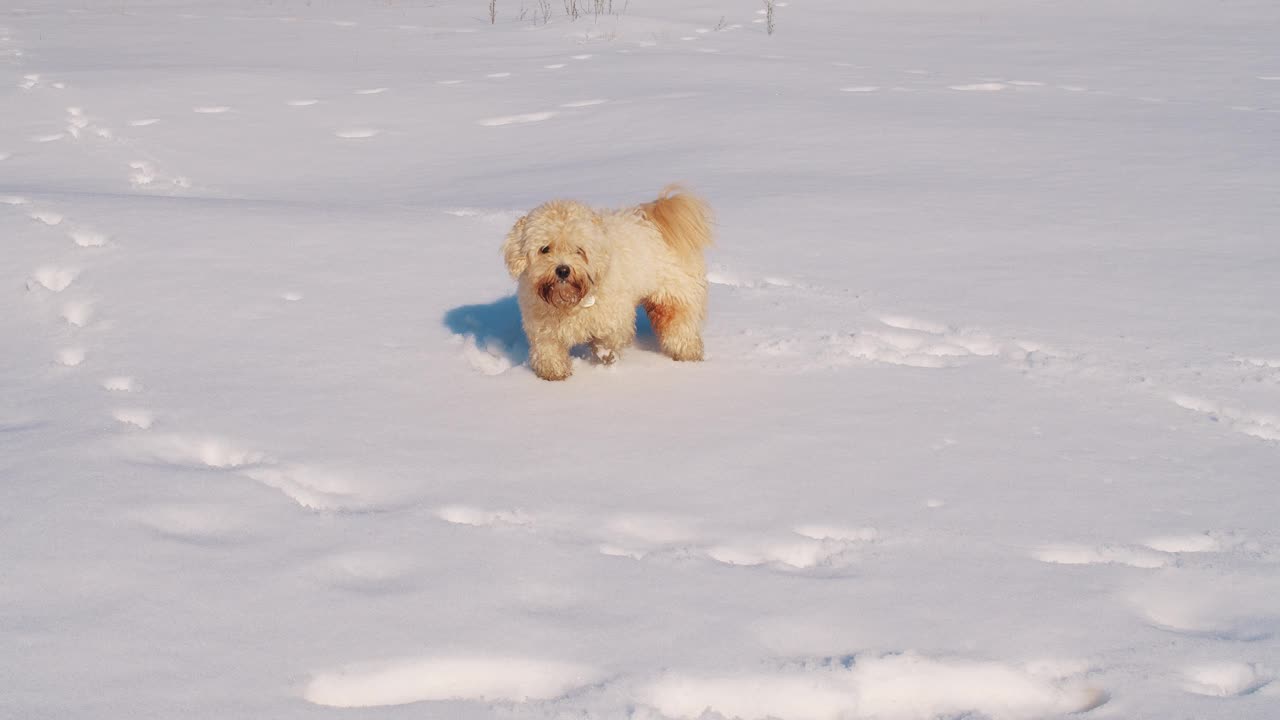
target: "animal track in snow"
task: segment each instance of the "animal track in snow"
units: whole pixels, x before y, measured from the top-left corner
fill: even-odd
[[[513,73],[507,72],[497,72],[488,74],[484,77],[492,79],[503,79],[511,77]]]
[[[845,335],[831,336],[825,353],[830,359],[838,361],[843,357],[895,365],[924,368],[940,368],[952,366],[965,358],[997,356],[1000,351],[998,346],[988,335],[940,335],[895,329],[890,331],[872,329]]]
[[[724,717],[749,718],[896,718],[900,720],[928,720],[939,717],[983,716],[1006,717],[1039,717],[1087,711],[1106,702],[1107,694],[1074,678],[1048,678],[1011,665],[996,662],[934,659],[910,653],[870,657],[830,658],[796,668],[784,667],[770,674],[755,673],[712,677],[670,673],[641,689],[641,700],[667,717],[692,719],[705,717],[708,711]]]
[[[60,315],[68,324],[78,327],[84,327],[90,320],[92,313],[92,304],[84,301],[71,301],[64,305]]]
[[[751,567],[766,566],[785,571],[804,571],[817,569],[836,570],[846,567],[851,563],[857,550],[866,543],[874,541],[877,536],[874,530],[862,531],[841,531],[834,533],[842,537],[830,537],[831,529],[821,530],[810,526],[805,533],[800,528],[794,531],[794,537],[765,540],[754,540],[748,539],[714,545],[705,549],[705,555],[712,560],[726,565]]]
[[[588,60],[594,56],[590,54],[580,54],[578,55],[571,56],[571,59],[578,61]]]
[[[49,211],[39,211],[30,214],[30,218],[49,226],[55,226],[60,224],[64,221],[64,216],[58,213]]]
[[[80,247],[87,248],[104,246],[107,242],[109,238],[104,234],[87,228],[79,228],[69,233],[69,237]]]
[[[1238,364],[1247,368],[1251,368],[1280,370],[1280,359],[1274,359],[1258,357],[1237,357],[1233,360]]]
[[[490,118],[479,120],[478,124],[487,127],[495,127],[516,124],[523,124],[543,121],[555,117],[557,113],[550,111],[514,115]]]
[[[33,274],[32,280],[28,282],[28,288],[30,289],[37,285],[51,292],[61,292],[71,285],[79,274],[77,270],[45,266],[36,270]]]
[[[485,339],[483,348],[475,336],[469,334],[464,336],[454,335],[462,341],[462,353],[464,358],[473,369],[485,375],[492,376],[501,374],[512,368],[515,364],[508,349],[502,341],[496,338]]]
[[[555,64],[549,64],[544,66],[545,69],[552,69],[552,70],[565,68],[567,64],[561,63]]]
[[[464,505],[450,505],[439,508],[435,514],[447,523],[480,527],[509,526],[529,526],[533,520],[520,510],[486,510]]]
[[[1233,697],[1247,695],[1256,691],[1271,683],[1275,678],[1275,674],[1256,664],[1237,662],[1219,662],[1188,668],[1184,673],[1185,682],[1183,686],[1186,691],[1196,694],[1213,697]]]
[[[1137,612],[1155,627],[1171,632],[1234,641],[1255,641],[1273,637],[1280,628],[1280,609],[1273,600],[1280,595],[1280,583],[1275,578],[1240,575],[1227,576],[1182,570],[1168,573],[1149,581],[1130,594],[1128,599]]]
[[[1088,546],[1082,545],[1058,544],[1042,547],[1034,553],[1034,557],[1042,562],[1066,565],[1117,564],[1149,569],[1165,567],[1170,564],[1172,559],[1165,553],[1139,547],[1112,545]]]
[[[741,567],[761,567],[789,573],[826,574],[848,567],[859,556],[859,552],[880,540],[875,529],[815,524],[798,526],[785,533],[748,536],[725,535],[705,530],[692,520],[648,515],[623,515],[612,520],[598,535],[602,539],[597,549],[605,555],[642,560],[661,557],[702,558],[726,565]]]
[[[496,702],[523,702],[558,698],[578,688],[597,682],[602,675],[592,667],[558,661],[520,657],[473,655],[451,655],[353,665],[338,671],[316,674],[308,684],[302,697],[314,705],[346,708],[391,706],[426,701],[461,700]]]
[[[374,88],[361,89],[354,91],[354,94],[359,95],[374,95],[388,92],[391,88],[383,87],[376,87]]]
[[[1280,441],[1280,414],[1253,412],[1222,405],[1205,399],[1187,395],[1177,394],[1170,397],[1171,401],[1179,407],[1206,415],[1214,421],[1223,423],[1227,427],[1237,432],[1264,440]]]
[[[949,89],[959,91],[967,91],[990,92],[1005,90],[1009,85],[999,82],[984,82],[982,83],[966,84],[949,86]]]
[[[134,392],[138,390],[138,384],[134,378],[126,376],[113,376],[103,380],[101,384],[104,389],[113,392]]]
[[[174,433],[166,434],[153,434],[130,439],[120,444],[125,454],[136,461],[191,468],[232,469],[255,465],[266,460],[265,454],[244,447],[223,437]]]
[[[164,185],[176,188],[190,188],[190,181],[182,176],[166,176],[161,174],[152,162],[145,161],[134,161],[129,163],[131,184],[135,187],[148,189]]]
[[[149,429],[154,422],[154,415],[148,410],[140,408],[120,408],[112,411],[112,417],[120,423],[133,426],[142,429]]]
[[[320,511],[365,511],[381,509],[392,504],[390,497],[386,497],[380,488],[370,487],[369,479],[355,475],[306,465],[292,464],[274,466],[265,464],[244,469],[241,474],[262,484],[278,490],[303,508]]]
[[[335,131],[334,135],[339,138],[344,139],[367,139],[372,138],[380,134],[381,130],[370,128],[349,128]]]
[[[1208,533],[1160,536],[1146,540],[1143,544],[1148,547],[1161,552],[1170,553],[1204,553],[1219,552],[1227,548],[1223,539]]]
[[[221,114],[229,112],[232,108],[228,106],[197,106],[192,108],[192,111],[199,114]]]
[[[320,101],[316,99],[297,99],[286,101],[286,104],[292,107],[306,107],[313,106],[319,103]]]
[[[60,350],[55,356],[54,361],[58,364],[67,367],[76,367],[83,363],[86,358],[86,352],[83,348],[77,347],[71,347]]]
[[[941,335],[948,332],[948,328],[940,324],[905,316],[882,316],[879,321],[886,326],[898,329]]]

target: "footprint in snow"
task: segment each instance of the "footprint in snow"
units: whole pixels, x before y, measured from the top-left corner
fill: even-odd
[[[104,379],[101,383],[103,389],[112,392],[137,392],[140,388],[139,384],[134,378],[127,376],[112,376]]]
[[[118,408],[112,412],[113,419],[122,424],[142,429],[148,429],[154,424],[154,416],[151,411],[141,408]]]
[[[1173,562],[1173,558],[1162,552],[1139,547],[1107,544],[1096,546],[1061,544],[1043,546],[1033,553],[1033,557],[1043,562],[1054,564],[1074,565],[1116,564],[1149,569],[1166,567]]]
[[[79,228],[69,233],[69,237],[74,241],[76,245],[83,248],[102,247],[108,242],[109,238],[107,235],[87,228]]]
[[[382,131],[372,128],[349,128],[335,131],[334,135],[341,139],[368,139],[378,136]]]
[[[1171,633],[1229,641],[1250,642],[1273,638],[1280,629],[1280,610],[1272,599],[1280,595],[1280,582],[1276,578],[1235,573],[1227,574],[1182,570],[1172,571],[1148,581],[1129,594],[1128,599],[1134,610],[1154,627]]]
[[[1226,661],[1196,666],[1185,670],[1183,687],[1186,691],[1194,694],[1212,697],[1238,697],[1257,692],[1272,683],[1276,678],[1275,673],[1255,663]]]
[[[970,92],[994,92],[1003,90],[1009,87],[1007,84],[1000,82],[985,82],[981,83],[968,84],[948,86],[952,90]]]
[[[78,275],[78,270],[47,266],[36,269],[28,283],[28,289],[38,286],[55,293],[62,292],[74,282]]]
[[[61,224],[64,219],[63,215],[55,212],[47,211],[41,211],[30,214],[30,218],[49,226],[55,226]]]
[[[71,301],[64,305],[60,315],[64,321],[75,327],[83,327],[87,325],[92,315],[92,303],[81,301]]]
[[[83,348],[77,347],[69,347],[61,350],[54,356],[54,362],[59,365],[66,367],[76,367],[83,363],[86,358],[86,352]]]
[[[477,121],[478,124],[485,127],[496,127],[517,124],[525,124],[539,122],[555,117],[557,113],[553,111],[538,112],[488,118]]]
[[[1074,675],[1065,678],[1047,677],[1028,668],[995,661],[938,659],[907,652],[878,656],[863,655],[813,659],[807,662],[785,664],[770,672],[718,676],[670,671],[639,689],[641,700],[668,718],[697,718],[712,714],[725,717],[759,718],[768,717],[790,718],[885,717],[920,718],[947,717],[1054,717],[1090,710],[1106,703],[1109,695]]]
[[[452,700],[515,703],[554,699],[597,682],[604,677],[596,668],[562,661],[506,655],[489,655],[477,653],[362,663],[314,675],[304,690],[303,698],[312,704],[329,707],[362,708],[402,705],[419,702]]]

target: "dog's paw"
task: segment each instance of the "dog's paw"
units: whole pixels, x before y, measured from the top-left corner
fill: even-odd
[[[536,375],[541,379],[551,381],[560,381],[565,380],[570,377],[572,373],[572,369],[570,365],[566,364],[562,366],[558,365],[534,365],[533,369]]]
[[[620,353],[612,348],[602,346],[593,344],[592,349],[594,355],[598,362],[605,365],[613,365],[618,360]]]
[[[698,362],[704,360],[704,348],[700,339],[694,342],[676,343],[670,344],[667,350],[667,354],[674,360],[682,362]]]

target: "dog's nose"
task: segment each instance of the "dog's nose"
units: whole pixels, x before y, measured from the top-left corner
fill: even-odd
[[[559,265],[556,269],[556,275],[561,279],[567,279],[571,272],[570,266],[564,265]]]

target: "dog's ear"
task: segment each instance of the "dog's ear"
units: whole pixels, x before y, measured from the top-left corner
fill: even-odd
[[[524,272],[528,265],[528,255],[526,251],[524,239],[524,231],[528,221],[528,215],[519,218],[507,235],[503,247],[504,258],[508,270],[512,277],[518,279]]]

